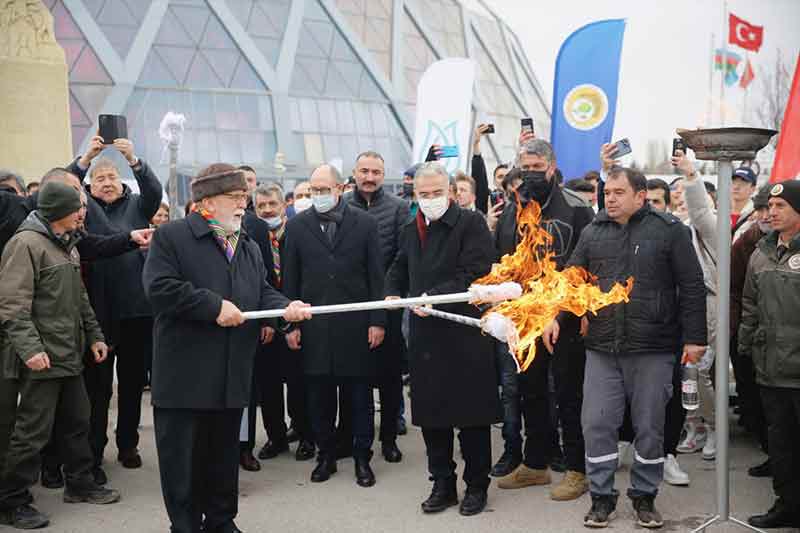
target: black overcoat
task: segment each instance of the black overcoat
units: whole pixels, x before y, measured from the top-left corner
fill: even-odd
[[[409,368],[411,376],[412,424],[424,427],[468,427],[486,425],[499,421],[503,415],[498,395],[497,375],[492,342],[479,329],[432,317],[422,318],[412,314],[410,326]],[[465,292],[475,280],[490,272],[494,255],[493,243],[484,218],[480,213],[464,210],[452,203],[444,216],[428,225],[426,243],[422,248],[416,220],[406,225],[401,236],[400,250],[386,277],[386,295],[397,296],[407,294],[412,297],[426,293],[430,295]],[[474,306],[467,303],[437,306],[440,310],[480,318],[480,311]]]
[[[320,220],[314,209],[309,209],[295,216],[287,222],[284,262],[282,266],[284,293],[291,299],[300,299],[313,305],[329,305],[382,299],[384,270],[376,222],[372,216],[360,210],[345,206],[343,219],[336,232],[333,244],[321,229]],[[386,327],[386,311],[373,311],[320,315],[301,325],[302,333],[301,341],[305,374],[315,376],[367,378],[374,377],[378,370],[378,354],[369,349],[367,329],[371,326]]]
[[[216,323],[223,298],[230,301],[243,311],[286,307],[290,302],[269,284],[259,248],[245,232],[241,234],[232,262],[228,263],[207,222],[198,213],[192,213],[187,218],[163,225],[155,232],[144,267],[143,284],[155,315],[152,381],[152,400],[155,407],[168,408],[210,409],[241,408],[249,405],[254,359],[259,338],[261,322],[257,320],[248,321],[236,328],[221,328]]]

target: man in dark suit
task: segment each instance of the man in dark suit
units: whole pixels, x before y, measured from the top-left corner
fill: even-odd
[[[310,181],[313,207],[296,215],[287,223],[283,289],[288,298],[299,298],[317,305],[346,303],[381,299],[383,292],[383,266],[377,224],[372,216],[349,206],[341,198],[343,184],[339,173],[333,166],[323,165],[313,172]],[[353,451],[357,484],[367,487],[375,485],[375,477],[369,464],[374,433],[374,420],[371,415],[373,398],[371,384],[377,374],[379,362],[374,350],[382,344],[385,334],[386,312],[374,311],[323,316],[286,335],[289,348],[296,350],[302,346],[312,428],[319,451],[318,464],[311,476],[312,483],[326,481],[336,470],[336,439],[337,387],[345,385],[351,392],[353,431]]]
[[[486,507],[491,459],[490,425],[502,419],[492,342],[478,329],[425,316],[417,309],[411,318],[409,363],[412,385],[411,391],[412,423],[421,427],[427,451],[429,472],[434,483],[432,494],[421,506],[424,513],[440,512],[458,503],[454,460],[454,428],[460,428],[459,439],[465,464],[463,478],[468,487],[459,512],[466,516],[480,513]],[[415,219],[404,227],[397,256],[386,277],[387,299],[409,296],[431,295],[464,292],[475,280],[490,272],[495,253],[488,227],[481,213],[464,210],[448,200],[448,174],[439,163],[423,163],[415,177],[415,193],[420,209]],[[457,314],[480,317],[479,309],[468,304],[440,306]]]
[[[283,318],[293,322],[311,317],[303,303],[288,300],[269,285],[261,254],[257,246],[240,228],[247,198],[245,179],[241,171],[230,165],[217,163],[202,170],[191,186],[195,210],[184,219],[163,225],[156,232],[144,267],[143,284],[155,314],[152,386],[155,432],[162,489],[173,533],[195,533],[199,531],[226,533],[240,532],[233,522],[238,510],[239,431],[243,408],[249,404],[255,352],[262,325],[257,320],[245,322],[241,311],[287,307]]]

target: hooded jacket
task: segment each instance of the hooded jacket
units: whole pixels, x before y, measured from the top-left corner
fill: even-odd
[[[2,342],[5,378],[15,378],[19,376],[20,365],[38,353],[47,352],[52,368],[30,374],[30,379],[48,379],[80,375],[83,368],[83,355],[90,345],[104,338],[91,306],[81,278],[79,254],[76,249],[76,237],[60,238],[53,233],[49,223],[34,210],[25,220],[4,249],[0,263],[0,323],[7,342]]]

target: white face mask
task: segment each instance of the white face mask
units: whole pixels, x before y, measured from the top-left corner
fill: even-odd
[[[449,206],[449,199],[446,195],[431,199],[424,199],[420,198],[418,201],[419,207],[425,217],[432,221],[440,219],[446,212]]]
[[[334,194],[328,194],[324,195],[320,195],[312,197],[313,206],[318,213],[326,213],[332,210],[337,204],[337,200]]]
[[[308,209],[312,206],[312,199],[303,197],[305,198],[300,198],[294,201],[294,205],[295,213],[299,213]]]
[[[270,230],[275,230],[281,226],[283,220],[281,216],[274,216],[276,217],[272,217],[264,219],[268,226]]]

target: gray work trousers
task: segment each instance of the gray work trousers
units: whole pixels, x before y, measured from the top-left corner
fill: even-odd
[[[664,436],[665,408],[673,393],[672,378],[676,358],[674,353],[651,353],[647,354],[609,353],[587,350],[582,413],[582,424],[586,450],[586,470],[590,483],[590,490],[593,495],[615,495],[614,478],[618,462],[618,433],[623,421],[627,401],[631,407],[631,416],[635,434],[634,446],[634,459],[631,471],[631,487],[628,491],[628,497],[655,496],[663,478],[664,454],[663,442]]]

